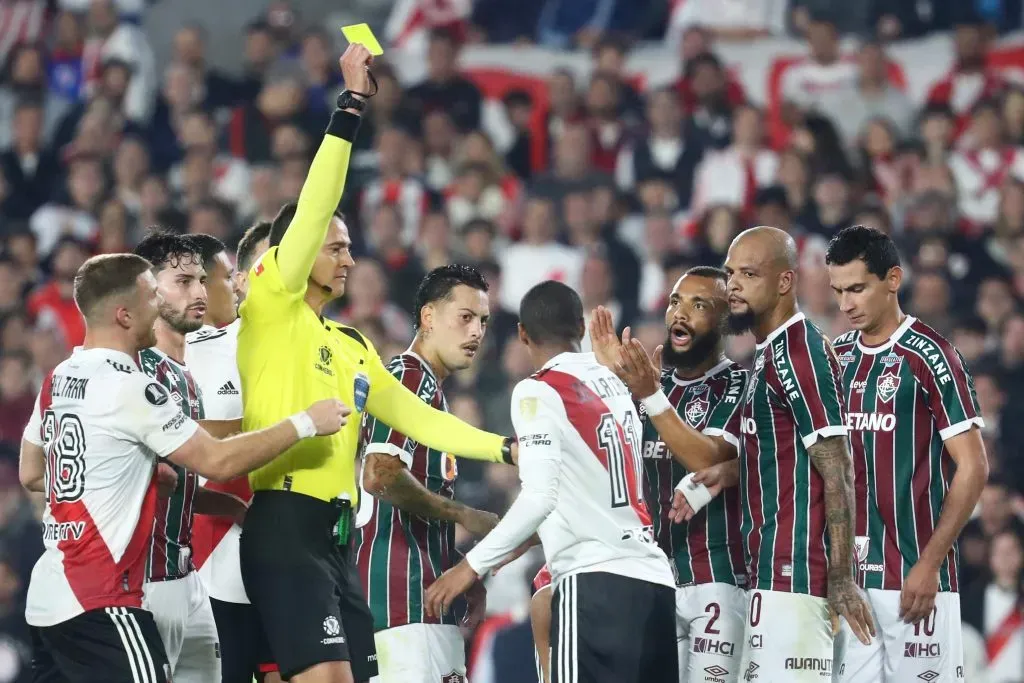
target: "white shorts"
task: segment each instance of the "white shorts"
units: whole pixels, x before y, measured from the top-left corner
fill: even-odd
[[[421,624],[417,623],[400,626],[376,632],[375,639],[379,675],[371,679],[371,683],[466,683],[465,642],[459,628],[453,625]]]
[[[723,583],[684,586],[676,589],[676,623],[679,642],[679,670],[681,683],[735,683],[740,680],[740,663],[744,641],[745,619],[747,603],[746,591],[736,586]]]
[[[195,571],[183,578],[144,584],[144,596],[143,607],[152,612],[159,632],[166,649],[173,677],[176,683],[205,683],[221,681],[221,667],[218,636],[213,614],[205,587]]]
[[[746,639],[741,667],[741,681],[756,683],[827,683],[832,679],[834,641],[827,602],[824,598],[801,594],[751,589],[748,593]]]
[[[905,624],[899,617],[900,591],[892,590],[868,589],[867,594],[875,622],[876,636],[867,647],[858,640],[844,620],[837,642],[837,658],[840,662],[838,683],[901,683],[905,681],[926,681],[930,683],[958,683],[964,681],[963,645],[959,593],[941,592],[936,595],[935,608],[929,617],[916,625]]]

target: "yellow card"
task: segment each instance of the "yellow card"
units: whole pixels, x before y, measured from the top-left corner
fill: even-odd
[[[341,30],[346,39],[351,43],[359,43],[366,47],[373,56],[383,55],[383,50],[379,42],[368,25],[364,23],[342,27]]]

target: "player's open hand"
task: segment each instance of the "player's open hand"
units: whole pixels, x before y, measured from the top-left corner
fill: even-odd
[[[315,424],[318,436],[334,434],[342,428],[347,422],[347,417],[351,413],[351,409],[338,399],[324,399],[313,404],[306,410]]]
[[[615,372],[623,381],[636,399],[642,399],[652,395],[660,390],[660,370],[656,368],[646,350],[640,341],[634,338],[623,344],[619,354],[619,360],[615,367]]]
[[[828,603],[831,615],[839,615],[846,619],[856,637],[865,645],[869,645],[875,633],[875,628],[870,608],[865,598],[849,575],[829,579],[828,588]],[[837,629],[833,620],[833,630]]]
[[[598,306],[592,313],[589,325],[589,332],[592,348],[599,363],[614,371],[619,358],[619,353],[622,343],[616,334],[611,314],[609,310],[603,306]]]
[[[428,616],[435,618],[440,618],[449,611],[451,605],[456,598],[466,592],[480,578],[464,558],[454,567],[443,573],[427,590],[424,597],[425,607]]]
[[[937,569],[923,562],[918,562],[911,569],[904,580],[900,598],[899,617],[907,624],[916,624],[929,616],[935,606],[935,600],[939,585]]]
[[[670,520],[674,523],[678,524],[689,521],[696,513],[690,505],[682,491],[675,490],[673,494],[673,499],[671,504],[671,508],[668,514]]]
[[[351,43],[338,61],[341,69],[346,89],[358,93],[369,93],[369,76],[368,69],[374,58],[366,47],[358,43]]]
[[[165,499],[170,497],[177,487],[178,479],[177,473],[171,465],[162,462],[157,465],[155,476],[157,481],[157,494],[159,498]]]

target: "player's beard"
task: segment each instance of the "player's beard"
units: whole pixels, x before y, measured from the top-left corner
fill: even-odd
[[[752,329],[756,320],[756,315],[753,311],[748,309],[746,312],[737,314],[729,313],[727,317],[727,327],[730,334],[737,335],[742,334]]]
[[[663,364],[666,368],[687,369],[699,367],[718,351],[721,342],[722,334],[720,330],[713,330],[701,336],[694,336],[690,348],[683,351],[676,351],[672,346],[671,331],[663,345],[662,356]]]
[[[190,313],[188,309],[182,312],[178,312],[169,303],[162,303],[159,310],[160,317],[171,329],[180,334],[185,334],[199,330],[203,323],[201,318],[197,320],[191,318]]]

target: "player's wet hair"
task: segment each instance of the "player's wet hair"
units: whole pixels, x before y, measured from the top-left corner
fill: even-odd
[[[579,296],[573,289],[562,283],[552,280],[548,280],[537,285],[528,291],[521,301],[520,310],[520,321],[531,341],[536,344],[572,344],[579,343],[585,334],[585,326],[582,302]]]
[[[272,223],[269,221],[260,221],[255,224],[246,230],[238,244],[236,255],[236,268],[241,272],[247,272],[253,264],[256,249],[259,242],[269,237]]]
[[[845,265],[858,259],[864,262],[868,271],[881,279],[885,278],[889,270],[900,265],[900,258],[896,245],[888,235],[874,228],[861,225],[855,225],[841,229],[828,243],[825,260],[827,265]]]
[[[460,264],[451,264],[435,268],[424,277],[417,289],[414,301],[415,318],[414,327],[418,330],[421,323],[421,313],[423,307],[434,302],[451,300],[455,286],[464,285],[483,292],[488,292],[489,285],[481,272],[473,266]]]
[[[269,233],[269,244],[271,247],[278,246],[283,238],[297,211],[297,202],[288,202],[282,206],[276,217],[273,219]],[[341,211],[336,209],[333,215],[344,222],[345,218]]]
[[[182,264],[203,263],[200,247],[190,236],[153,228],[134,249],[134,254],[148,260],[152,265],[154,273],[160,272],[166,268],[175,268]]]
[[[187,236],[197,247],[205,270],[208,272],[214,267],[216,255],[226,251],[224,243],[219,239],[211,235],[200,233]]]
[[[74,279],[73,294],[76,304],[87,322],[96,312],[98,305],[111,296],[128,294],[135,289],[138,276],[153,267],[152,263],[139,255],[128,253],[115,253],[95,256],[87,260],[79,269]]]
[[[700,265],[692,267],[685,271],[684,275],[690,275],[699,277],[703,277],[727,283],[728,279],[728,274],[722,269],[717,267]]]

